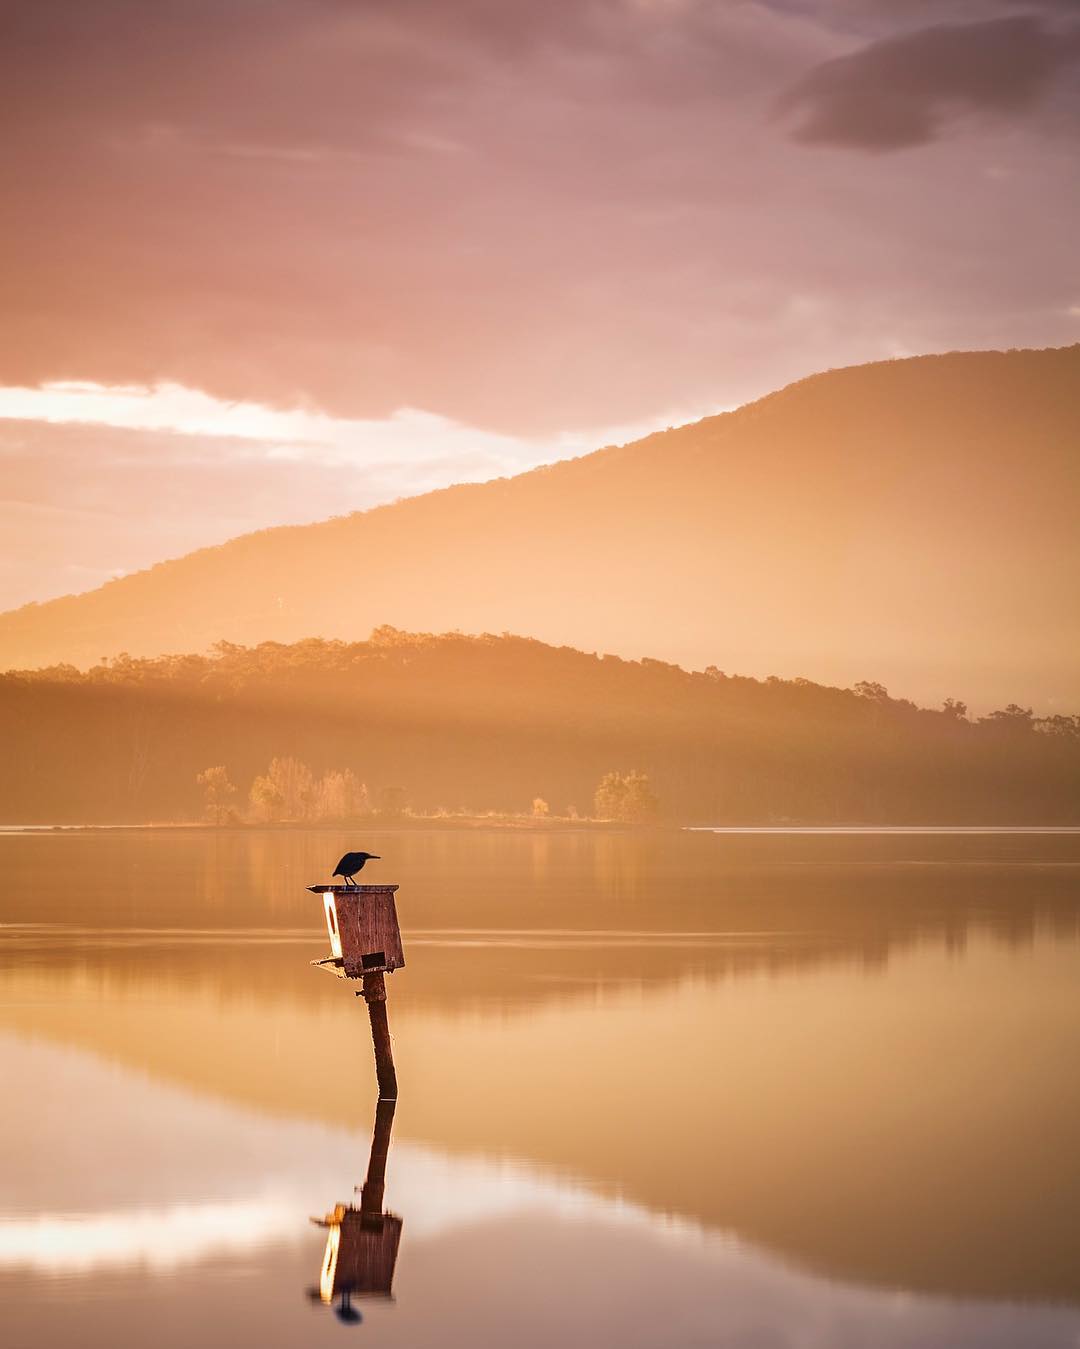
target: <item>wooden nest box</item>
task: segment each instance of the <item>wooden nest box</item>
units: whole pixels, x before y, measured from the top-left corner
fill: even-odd
[[[360,979],[367,975],[389,973],[405,965],[394,895],[399,887],[395,885],[317,885],[308,887],[310,891],[322,896],[331,949],[331,957],[313,963],[346,978]]]

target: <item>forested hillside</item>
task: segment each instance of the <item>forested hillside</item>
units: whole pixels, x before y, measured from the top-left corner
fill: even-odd
[[[531,812],[537,799],[554,815],[597,814],[596,790],[607,774],[647,776],[635,817],[685,822],[1080,823],[1080,718],[1038,718],[1016,705],[975,720],[958,701],[936,711],[891,698],[878,683],[840,690],[800,680],[752,680],[710,669],[696,674],[653,660],[629,662],[518,638],[411,635],[383,627],[362,643],[308,641],[289,646],[220,647],[214,655],[115,660],[82,673],[69,666],[0,676],[0,819],[20,823],[180,820],[212,818],[337,819],[457,810]]]

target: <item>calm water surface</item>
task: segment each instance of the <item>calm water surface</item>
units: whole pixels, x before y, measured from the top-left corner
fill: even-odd
[[[1067,835],[501,835],[497,833],[145,833],[0,835],[0,1342],[8,1349],[36,1346],[312,1346],[345,1340],[392,1346],[883,1346],[1074,1346],[1080,1338],[1080,837]],[[408,966],[387,981],[402,1095],[394,1117],[380,1115],[372,1180],[360,1204],[377,1115],[366,1013],[349,986],[308,965],[327,950],[319,902],[303,888],[322,880],[348,843],[383,854],[362,879],[396,881]],[[374,1288],[342,1315],[334,1279]],[[389,1136],[384,1193],[376,1173]],[[341,1226],[317,1225],[340,1204]]]

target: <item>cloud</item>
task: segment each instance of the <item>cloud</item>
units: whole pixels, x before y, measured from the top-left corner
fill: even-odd
[[[779,16],[763,3],[718,7],[709,0],[590,0],[357,3],[310,0],[48,0],[13,11],[0,52],[0,115],[10,132],[0,246],[11,263],[0,342],[0,381],[19,384],[77,378],[108,384],[176,382],[226,398],[287,407],[305,399],[338,416],[383,418],[402,406],[424,407],[464,423],[525,435],[650,416],[670,405],[731,401],[732,389],[716,389],[716,337],[704,307],[722,310],[729,267],[718,263],[716,243],[745,228],[738,209],[755,191],[755,169],[735,162],[760,120],[760,96],[830,49],[813,24]],[[729,225],[716,218],[726,202],[734,208]],[[764,273],[781,304],[783,285]]]
[[[966,24],[933,26],[874,42],[853,53],[824,62],[798,83],[781,102],[781,109],[800,118],[792,136],[803,143],[840,145],[871,151],[890,151],[926,144],[938,138],[950,122],[970,112],[1012,116],[1032,107],[1064,67],[1080,58],[1080,28],[1061,33],[1030,14]]]
[[[813,369],[886,355],[896,341],[911,349],[1067,341],[1059,291],[1073,254],[1070,173],[1054,140],[1028,124],[1008,153],[993,154],[1013,190],[1007,200],[962,135],[950,143],[948,164],[911,156],[903,203],[866,160],[820,155],[808,175],[805,154],[768,115],[777,92],[858,46],[897,40],[896,26],[926,23],[927,0],[743,0],[455,0],[43,0],[8,7],[0,53],[0,110],[5,136],[0,384],[26,386],[72,379],[110,387],[177,385],[264,408],[316,408],[337,419],[384,421],[406,407],[521,440],[654,418],[664,410],[740,403]],[[982,0],[939,0],[949,14],[985,8]]]

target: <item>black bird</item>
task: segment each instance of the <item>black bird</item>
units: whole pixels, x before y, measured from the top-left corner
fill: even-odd
[[[361,851],[346,853],[341,859],[332,875],[342,877],[348,885],[356,885],[355,874],[360,871],[368,860],[381,860],[379,856],[366,852]]]

